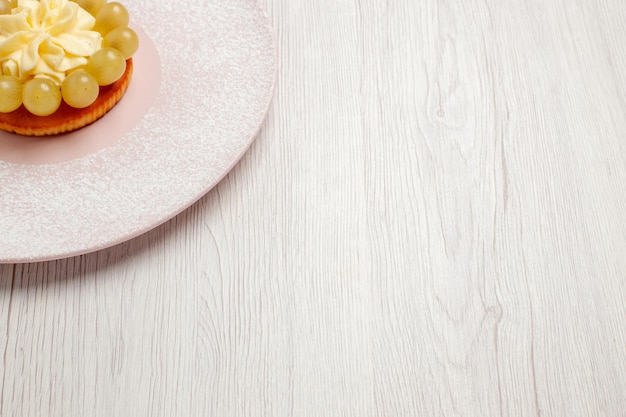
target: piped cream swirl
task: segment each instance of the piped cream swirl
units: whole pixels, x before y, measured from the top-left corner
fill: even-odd
[[[3,75],[10,75],[24,81],[34,77],[47,77],[58,83],[62,82],[66,75],[74,69],[86,64],[88,57],[101,47],[102,41],[101,34],[92,30],[96,19],[74,2],[67,0],[18,0],[17,7],[13,8],[12,14],[0,15],[0,70]]]

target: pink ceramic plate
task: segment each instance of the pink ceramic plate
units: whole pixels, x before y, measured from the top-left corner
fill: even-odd
[[[276,54],[273,36],[264,13],[254,0],[211,0],[188,3],[148,0],[124,2],[130,12],[141,41],[140,49],[134,58],[135,71],[131,85],[124,99],[104,118],[89,127],[67,135],[43,139],[24,138],[4,132],[0,133],[0,263],[32,262],[62,258],[99,250],[124,241],[150,230],[181,212],[205,194],[224,177],[248,149],[263,122],[273,94],[276,72]]]

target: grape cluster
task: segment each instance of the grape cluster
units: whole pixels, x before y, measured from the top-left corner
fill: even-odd
[[[121,3],[104,0],[72,0],[95,17],[94,31],[98,31],[103,37],[102,48],[89,57],[86,65],[69,73],[60,85],[47,78],[33,78],[22,83],[15,77],[0,74],[0,112],[7,113],[18,109],[22,104],[31,113],[38,116],[46,116],[55,112],[63,101],[70,106],[76,108],[84,108],[94,103],[98,96],[100,86],[110,85],[120,79],[126,69],[126,61],[138,50],[139,42],[137,34],[129,27],[129,13]],[[0,14],[10,13],[14,2],[10,0],[0,0]]]

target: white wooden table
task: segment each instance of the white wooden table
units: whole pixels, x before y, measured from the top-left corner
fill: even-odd
[[[236,168],[198,204],[156,230],[108,250],[60,261],[0,266],[0,416],[277,416],[624,417],[626,412],[626,1],[606,0],[260,0],[274,24],[280,56],[280,74],[273,106],[257,141]]]

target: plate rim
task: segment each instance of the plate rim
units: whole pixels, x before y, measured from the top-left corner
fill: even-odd
[[[247,153],[265,125],[275,97],[279,71],[279,54],[276,34],[271,20],[266,9],[261,6],[258,0],[253,0],[254,7],[262,18],[264,28],[271,40],[272,72],[269,89],[265,92],[264,101],[264,109],[259,118],[255,121],[256,129],[246,137],[240,150],[212,181],[208,181],[205,187],[200,190],[188,201],[170,212],[161,215],[153,221],[149,221],[143,226],[118,238],[99,244],[92,245],[88,247],[77,248],[70,250],[64,250],[40,256],[29,256],[0,258],[0,264],[23,264],[55,261],[84,255],[104,250],[132,240],[149,232],[161,226],[186,211],[203,198],[225,178],[229,175]],[[60,162],[51,165],[59,165],[67,162]],[[250,3],[249,0],[242,1]]]

